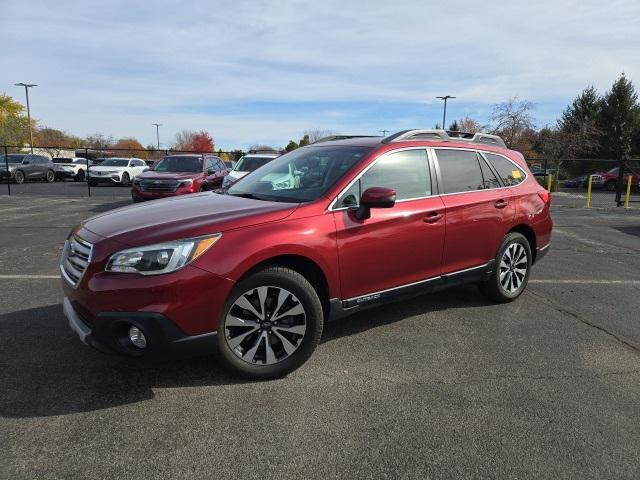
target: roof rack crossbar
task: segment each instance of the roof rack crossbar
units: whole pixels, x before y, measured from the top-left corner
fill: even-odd
[[[492,134],[480,133],[474,133],[454,131],[448,131],[440,129],[412,129],[398,132],[387,137],[382,140],[383,143],[417,140],[461,141],[491,145],[506,148],[506,145],[501,137]]]

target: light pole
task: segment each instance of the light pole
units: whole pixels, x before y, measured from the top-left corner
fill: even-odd
[[[15,86],[22,86],[25,88],[26,98],[27,109],[30,138],[30,145],[31,153],[33,153],[33,136],[31,123],[30,116],[30,112],[29,95],[28,91],[29,88],[37,86],[36,84],[16,83]]]
[[[386,137],[386,133],[390,130],[382,129],[384,130],[379,130],[379,132],[381,132],[383,137]]]
[[[444,96],[438,96],[435,98],[439,99],[444,100],[444,105],[443,118],[442,129],[446,131],[446,118],[447,100],[450,99],[455,99],[456,97],[448,95]]]
[[[157,142],[157,149],[160,150],[159,132],[159,127],[163,125],[163,124],[156,123],[152,123],[152,125],[156,126]]]

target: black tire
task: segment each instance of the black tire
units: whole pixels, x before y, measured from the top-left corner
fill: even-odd
[[[219,321],[217,340],[221,359],[233,372],[245,377],[260,380],[279,378],[295,370],[305,363],[314,351],[320,340],[323,328],[323,311],[321,302],[315,289],[303,275],[291,269],[280,266],[269,266],[252,274],[238,283],[227,299],[223,313]],[[258,287],[268,287],[272,289],[283,289],[291,293],[297,299],[304,310],[304,319],[306,327],[304,334],[297,344],[297,349],[292,353],[276,363],[266,364],[249,363],[238,356],[231,348],[227,340],[227,330],[225,323],[227,315],[236,302],[246,293]],[[277,319],[276,312],[272,310],[267,319]],[[270,327],[264,334],[275,339]],[[261,341],[257,340],[253,343],[256,345]],[[270,341],[268,345],[276,345]],[[247,337],[249,341],[254,342],[251,338]],[[261,335],[258,331],[254,335]]]
[[[608,181],[605,186],[607,191],[608,191],[612,192],[616,190],[616,182],[614,181]]]
[[[53,183],[55,180],[55,171],[48,169],[45,174],[44,179],[47,183]]]
[[[84,170],[79,170],[74,179],[75,182],[81,182],[85,181],[85,174]]]
[[[122,175],[120,184],[122,185],[120,186],[128,186],[130,183],[130,178],[128,173],[126,172],[125,171]]]
[[[479,287],[482,293],[488,298],[499,303],[506,303],[511,302],[518,298],[526,288],[530,274],[532,258],[531,247],[526,237],[519,233],[511,232],[505,236],[495,257],[495,265],[490,277],[487,281],[480,283]],[[508,271],[501,267],[506,251],[510,248],[520,251],[517,245],[521,246],[526,254],[526,269],[523,277],[516,276],[515,267],[508,266]],[[507,282],[508,287],[504,285],[500,277],[502,272],[506,274],[503,280]],[[515,278],[514,283],[509,284],[508,276]],[[511,291],[510,288],[515,287],[515,281],[519,281],[518,287]],[[523,265],[525,262],[518,262],[517,265]],[[509,264],[506,258],[504,263]]]
[[[16,184],[20,184],[24,183],[25,179],[24,172],[20,171],[22,170],[16,170],[14,174],[14,181]]]

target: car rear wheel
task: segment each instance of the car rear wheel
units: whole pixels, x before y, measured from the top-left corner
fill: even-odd
[[[24,174],[21,170],[17,170],[14,174],[14,180],[16,184],[20,184],[24,183],[25,178]]]
[[[45,174],[45,178],[46,182],[51,183],[53,183],[55,180],[55,172],[52,170],[47,170]]]
[[[311,356],[321,337],[323,326],[323,310],[318,294],[305,277],[293,270],[278,266],[272,266],[258,271],[238,283],[228,298],[218,329],[218,345],[223,361],[235,372],[243,376],[255,379],[267,379],[280,377],[298,368]]]
[[[83,182],[85,179],[85,174],[84,170],[79,170],[75,177],[74,176],[74,181],[79,182]]]
[[[532,259],[531,248],[527,239],[520,233],[512,232],[505,237],[495,258],[495,266],[488,280],[480,284],[480,289],[482,293],[492,300],[501,303],[507,303],[512,301],[522,294],[528,282]]]
[[[120,182],[122,186],[128,186],[130,182],[130,178],[128,173],[126,172],[125,171],[122,175],[121,180],[121,182]]]

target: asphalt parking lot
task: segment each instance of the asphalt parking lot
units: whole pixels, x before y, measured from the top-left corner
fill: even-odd
[[[250,383],[230,376],[218,366],[215,356],[145,364],[103,355],[81,344],[65,323],[56,263],[61,245],[73,224],[87,217],[131,202],[126,191],[92,196],[0,195],[0,479],[134,478],[617,478],[640,478],[640,210],[568,208],[560,195],[554,199],[555,229],[550,253],[534,270],[529,288],[518,301],[507,305],[489,304],[472,285],[364,312],[326,327],[322,343],[308,363],[285,379]]]

